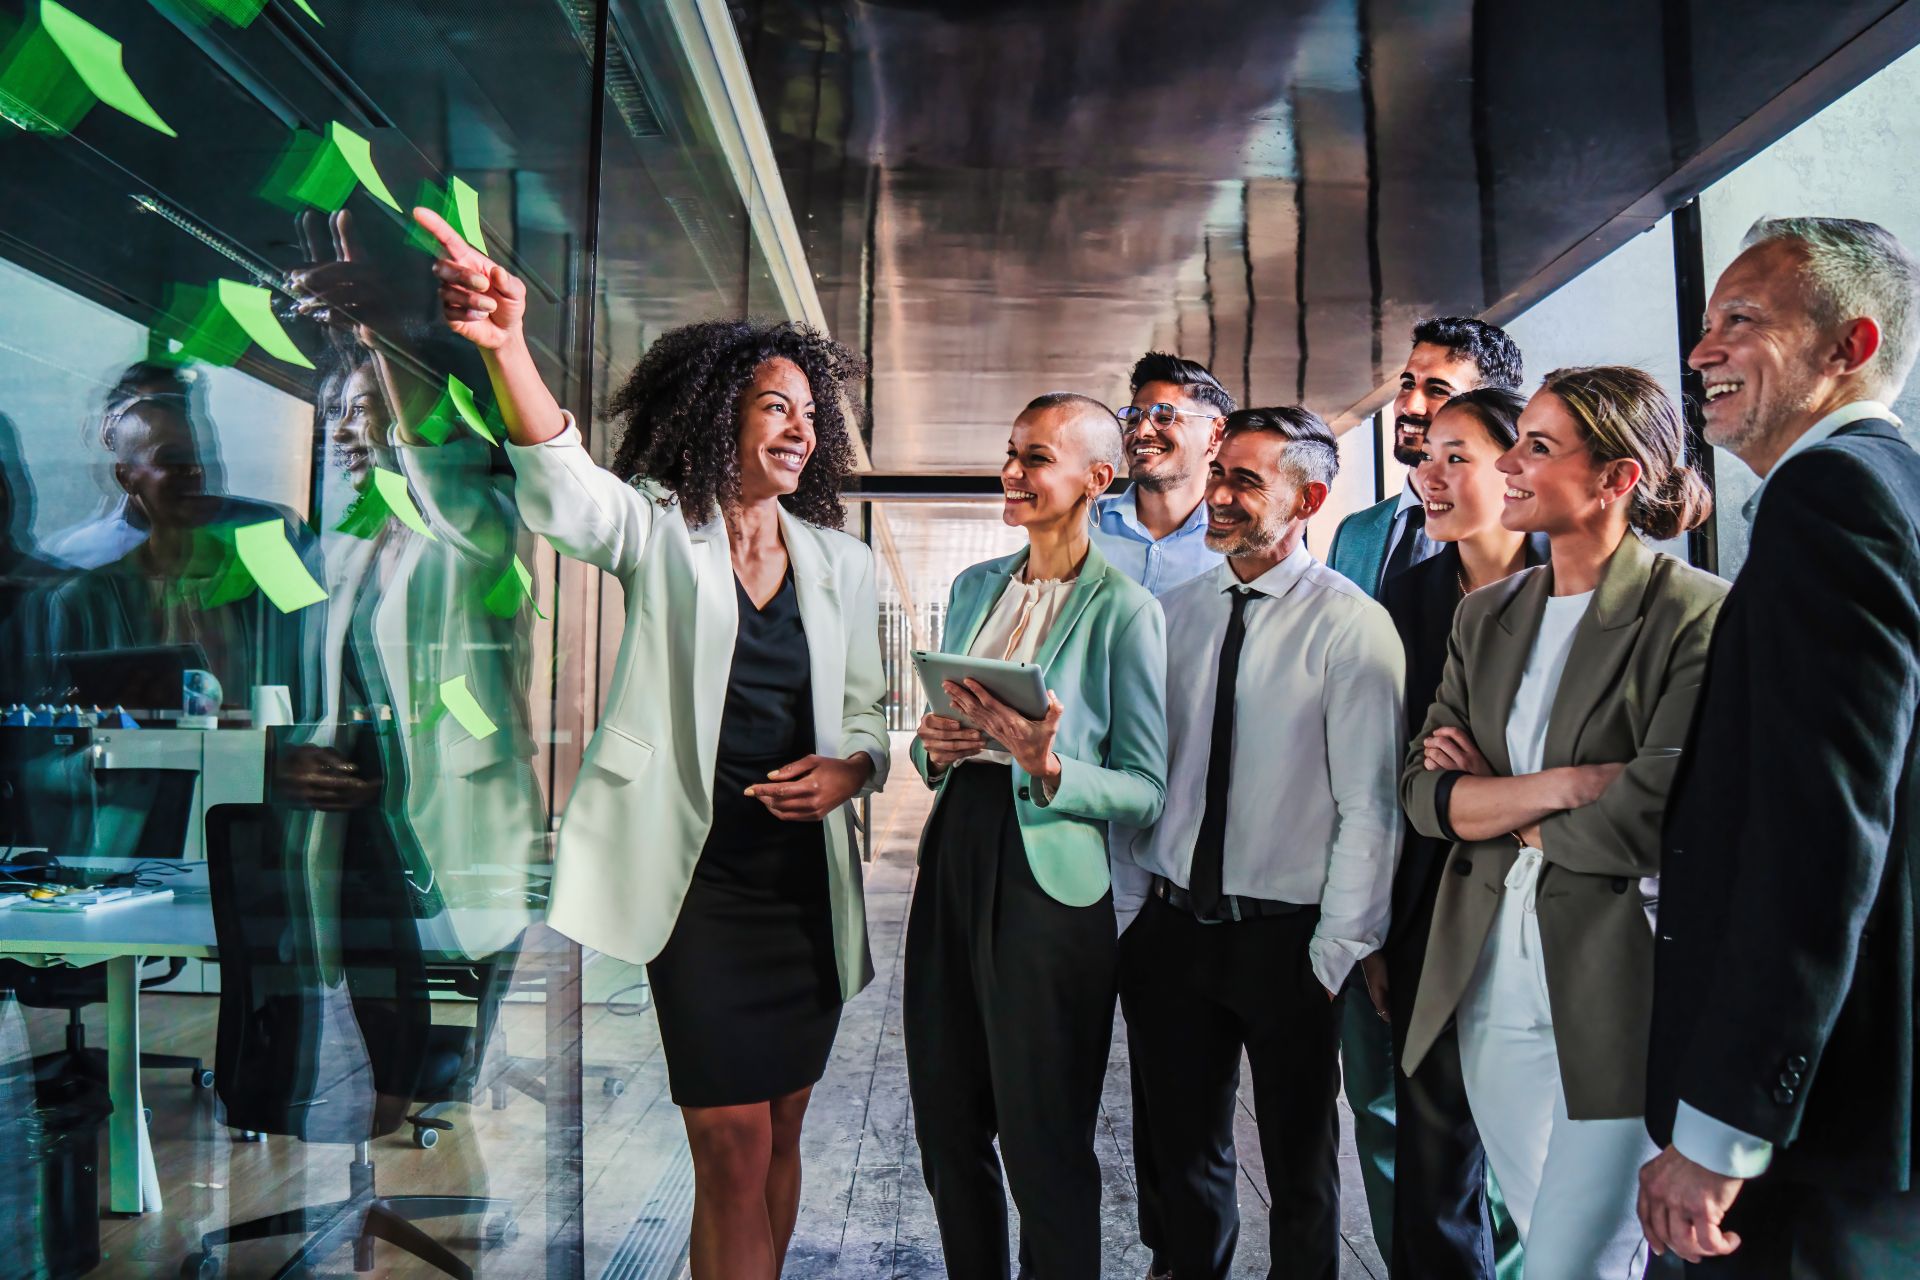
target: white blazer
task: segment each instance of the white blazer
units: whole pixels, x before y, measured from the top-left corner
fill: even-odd
[[[549,924],[576,941],[630,963],[647,963],[665,947],[712,823],[712,781],[737,628],[736,588],[724,518],[693,527],[675,508],[659,505],[666,491],[647,481],[624,482],[592,461],[570,419],[562,434],[538,446],[507,446],[517,477],[517,502],[524,521],[563,552],[615,575],[625,588],[626,623],[610,693],[559,830]],[[810,654],[816,753],[836,758],[864,750],[876,766],[863,795],[883,786],[889,763],[873,562],[869,548],[850,535],[808,524],[782,509],[781,523]],[[873,976],[865,929],[862,876],[845,811],[825,822],[827,870],[842,996],[849,999]]]

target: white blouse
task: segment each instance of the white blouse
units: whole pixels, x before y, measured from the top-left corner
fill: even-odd
[[[1027,582],[1011,578],[969,647],[969,656],[1024,663],[1032,663],[1071,594],[1077,578],[1051,579]],[[1013,757],[1003,751],[987,750],[968,759],[1010,765]]]

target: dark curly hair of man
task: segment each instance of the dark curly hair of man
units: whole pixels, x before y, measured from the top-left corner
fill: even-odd
[[[611,467],[622,479],[646,478],[667,488],[691,522],[704,523],[739,498],[738,442],[741,402],[761,363],[780,356],[792,361],[807,377],[815,402],[815,446],[794,493],[780,500],[794,515],[816,526],[842,528],[846,513],[839,496],[842,482],[855,466],[856,456],[849,419],[866,366],[851,350],[804,324],[717,320],[691,324],[665,332],[649,347],[608,408],[625,425]]]

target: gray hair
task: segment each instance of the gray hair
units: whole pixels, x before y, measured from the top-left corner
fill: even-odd
[[[1074,392],[1050,392],[1037,397],[1027,405],[1022,415],[1058,410],[1073,425],[1087,453],[1089,465],[1106,464],[1118,474],[1123,462],[1122,442],[1118,422],[1113,410],[1097,399]]]
[[[1240,409],[1227,417],[1222,438],[1249,431],[1265,431],[1281,435],[1287,442],[1283,451],[1281,465],[1296,486],[1318,483],[1331,487],[1339,468],[1337,439],[1325,422],[1309,410],[1299,406]]]
[[[1743,250],[1774,242],[1791,242],[1803,250],[1811,316],[1821,328],[1831,328],[1860,317],[1872,318],[1881,330],[1880,350],[1861,372],[1873,392],[1890,400],[1903,386],[1916,358],[1916,311],[1920,309],[1920,264],[1891,232],[1878,224],[1856,219],[1824,217],[1764,217],[1755,222],[1743,238]]]

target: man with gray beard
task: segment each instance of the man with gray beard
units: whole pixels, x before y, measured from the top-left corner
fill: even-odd
[[[1227,1277],[1238,1238],[1233,1122],[1242,1052],[1248,1057],[1271,1204],[1270,1256],[1291,1275],[1334,1280],[1338,1270],[1338,1026],[1334,998],[1357,961],[1380,948],[1388,921],[1391,883],[1402,827],[1398,799],[1404,653],[1389,615],[1364,590],[1315,561],[1302,542],[1306,522],[1323,504],[1338,465],[1336,441],[1323,421],[1304,409],[1287,407],[1234,412],[1209,470],[1207,544],[1227,562],[1160,597],[1168,622],[1168,801],[1157,825],[1132,834],[1123,853],[1153,876],[1145,907],[1121,940],[1120,989],[1149,1111],[1160,1202],[1162,1266],[1179,1278]]]

